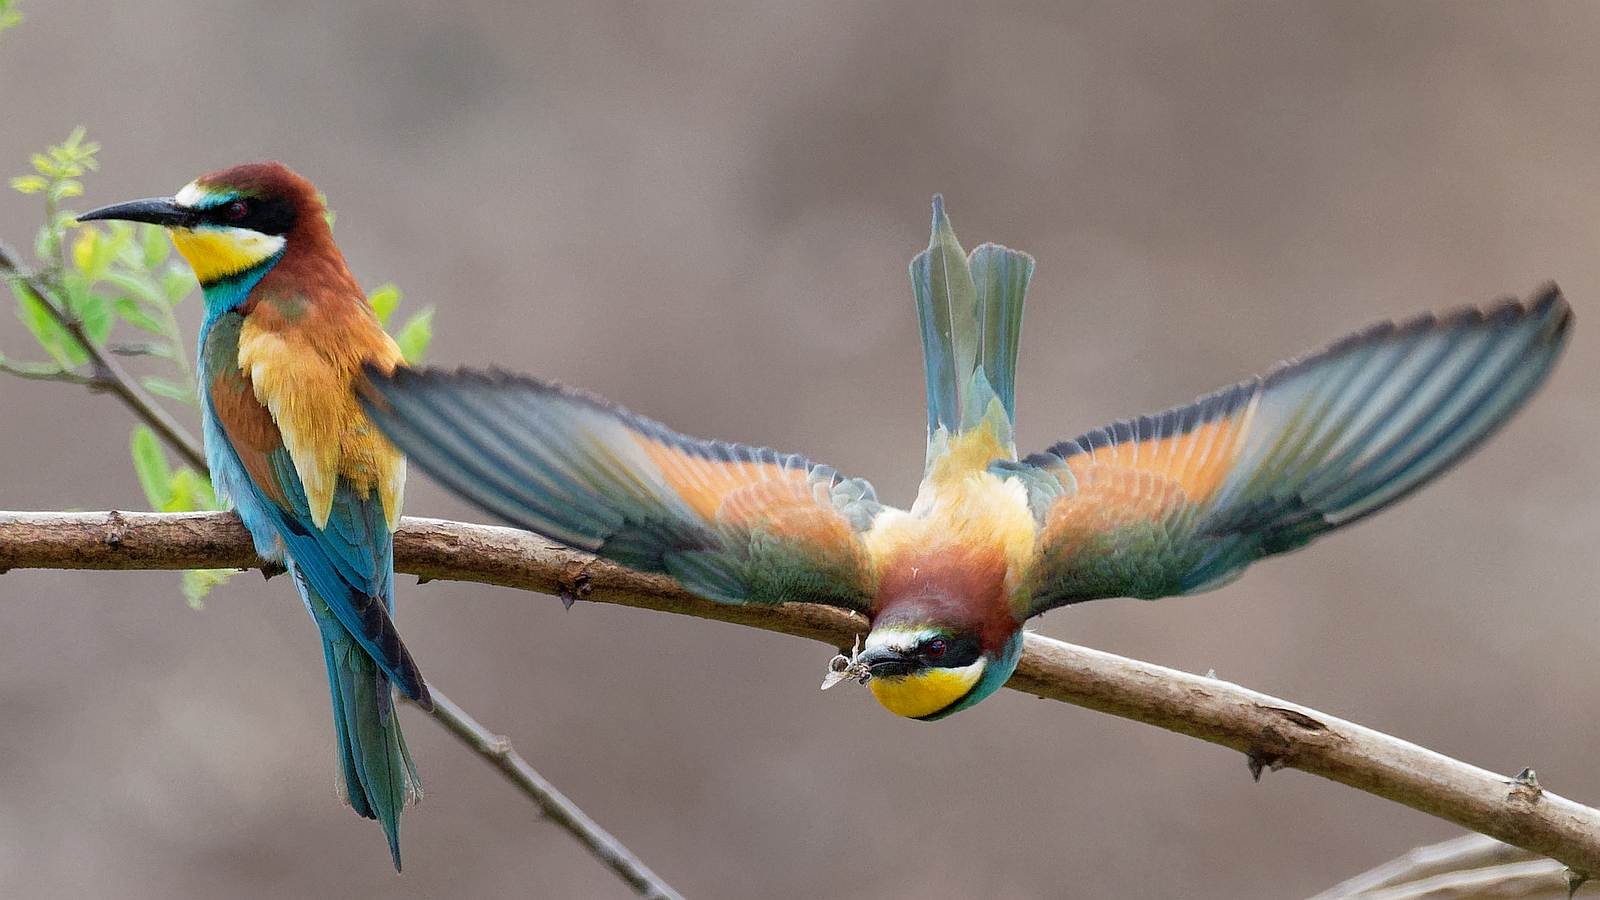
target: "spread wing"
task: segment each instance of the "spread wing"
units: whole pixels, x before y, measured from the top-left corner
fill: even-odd
[[[509,522],[640,571],[669,574],[695,594],[726,603],[816,602],[865,612],[871,595],[871,577],[860,535],[881,508],[870,485],[793,454],[686,437],[644,417],[543,381],[499,372],[397,370],[392,377],[370,368],[362,402],[381,430],[418,466],[460,496]]]
[[[1299,548],[1329,530],[1357,521],[1405,497],[1472,451],[1519,409],[1548,374],[1564,346],[1572,313],[1554,285],[1548,285],[1526,306],[1508,299],[1484,311],[1470,308],[1369,327],[1309,357],[1175,409],[1102,428],[1029,457],[1019,467],[1042,515],[1038,548],[1026,584],[1027,615],[1085,600],[1117,596],[1151,598],[1203,591],[1229,581],[1258,558]]]

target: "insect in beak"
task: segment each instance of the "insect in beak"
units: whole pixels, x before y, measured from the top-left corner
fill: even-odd
[[[829,663],[829,671],[821,686],[821,690],[826,690],[845,680],[855,680],[861,684],[866,684],[871,676],[869,668],[863,663],[859,661],[862,648],[862,637],[857,633],[852,651],[848,657],[842,654],[834,656]]]

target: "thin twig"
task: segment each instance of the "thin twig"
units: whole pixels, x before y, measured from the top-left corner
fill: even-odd
[[[98,383],[94,378],[81,375],[66,369],[58,368],[51,369],[47,368],[36,369],[13,365],[0,360],[0,373],[28,380],[59,382],[83,386],[94,386]]]
[[[1256,770],[1291,767],[1372,793],[1558,861],[1578,872],[1600,872],[1600,811],[1555,795],[1532,781],[1495,774],[1336,717],[1212,678],[1161,667],[1029,634],[1019,667],[1008,687],[1162,727],[1243,752]],[[395,537],[396,568],[425,580],[459,580],[502,585],[555,595],[660,610],[752,626],[845,647],[867,627],[864,619],[837,609],[796,603],[768,607],[723,605],[691,596],[666,577],[643,575],[549,543],[521,530],[407,517]],[[173,569],[258,566],[247,533],[235,515],[214,513],[0,513],[0,570],[23,567],[86,569]]]
[[[1402,856],[1316,895],[1310,900],[1511,900],[1560,900],[1571,896],[1578,886],[1570,880],[1571,873],[1555,860],[1542,858],[1483,835],[1472,834],[1437,844],[1417,847]]]
[[[435,690],[432,694],[435,706],[429,715],[474,749],[538,804],[544,814],[570,833],[598,859],[640,895],[653,900],[684,900],[681,896],[656,875],[615,838],[605,831],[555,788],[515,752],[507,738],[491,733],[450,700]]]
[[[1375,891],[1413,882],[1452,872],[1526,861],[1535,857],[1527,851],[1481,834],[1472,833],[1440,843],[1416,847],[1401,856],[1349,879],[1315,896],[1309,900],[1354,900],[1366,897]]]
[[[93,389],[106,391],[116,396],[170,447],[198,470],[205,472],[207,465],[199,443],[186,428],[147,395],[117,361],[106,354],[89,338],[80,321],[51,299],[51,292],[42,281],[23,267],[12,249],[0,242],[0,271],[6,274],[40,306],[61,327],[78,343],[88,358],[93,371],[89,386]]]

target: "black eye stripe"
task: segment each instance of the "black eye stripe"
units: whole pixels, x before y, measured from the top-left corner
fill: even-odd
[[[981,654],[978,638],[974,636],[949,635],[930,638],[922,642],[916,652],[927,666],[945,668],[960,668],[971,664],[977,660]]]
[[[244,228],[268,235],[284,235],[293,228],[297,219],[296,209],[288,200],[281,198],[254,198],[247,197],[233,199],[198,212],[201,222],[219,226]]]

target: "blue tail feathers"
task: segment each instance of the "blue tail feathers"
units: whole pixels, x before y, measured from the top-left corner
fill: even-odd
[[[338,749],[338,784],[340,796],[361,816],[379,821],[385,833],[396,872],[400,871],[399,826],[403,808],[421,799],[420,779],[408,751],[394,708],[394,688],[388,676],[371,658],[295,568],[290,568],[322,635]]]
[[[974,428],[986,418],[990,399],[998,399],[1006,416],[1004,441],[1010,444],[1010,426],[1014,419],[1015,371],[1025,297],[1035,262],[1029,255],[994,244],[984,244],[967,256],[959,244],[939,195],[934,196],[930,246],[911,261],[910,272],[922,334],[928,398],[930,442],[938,433],[957,434]]]

